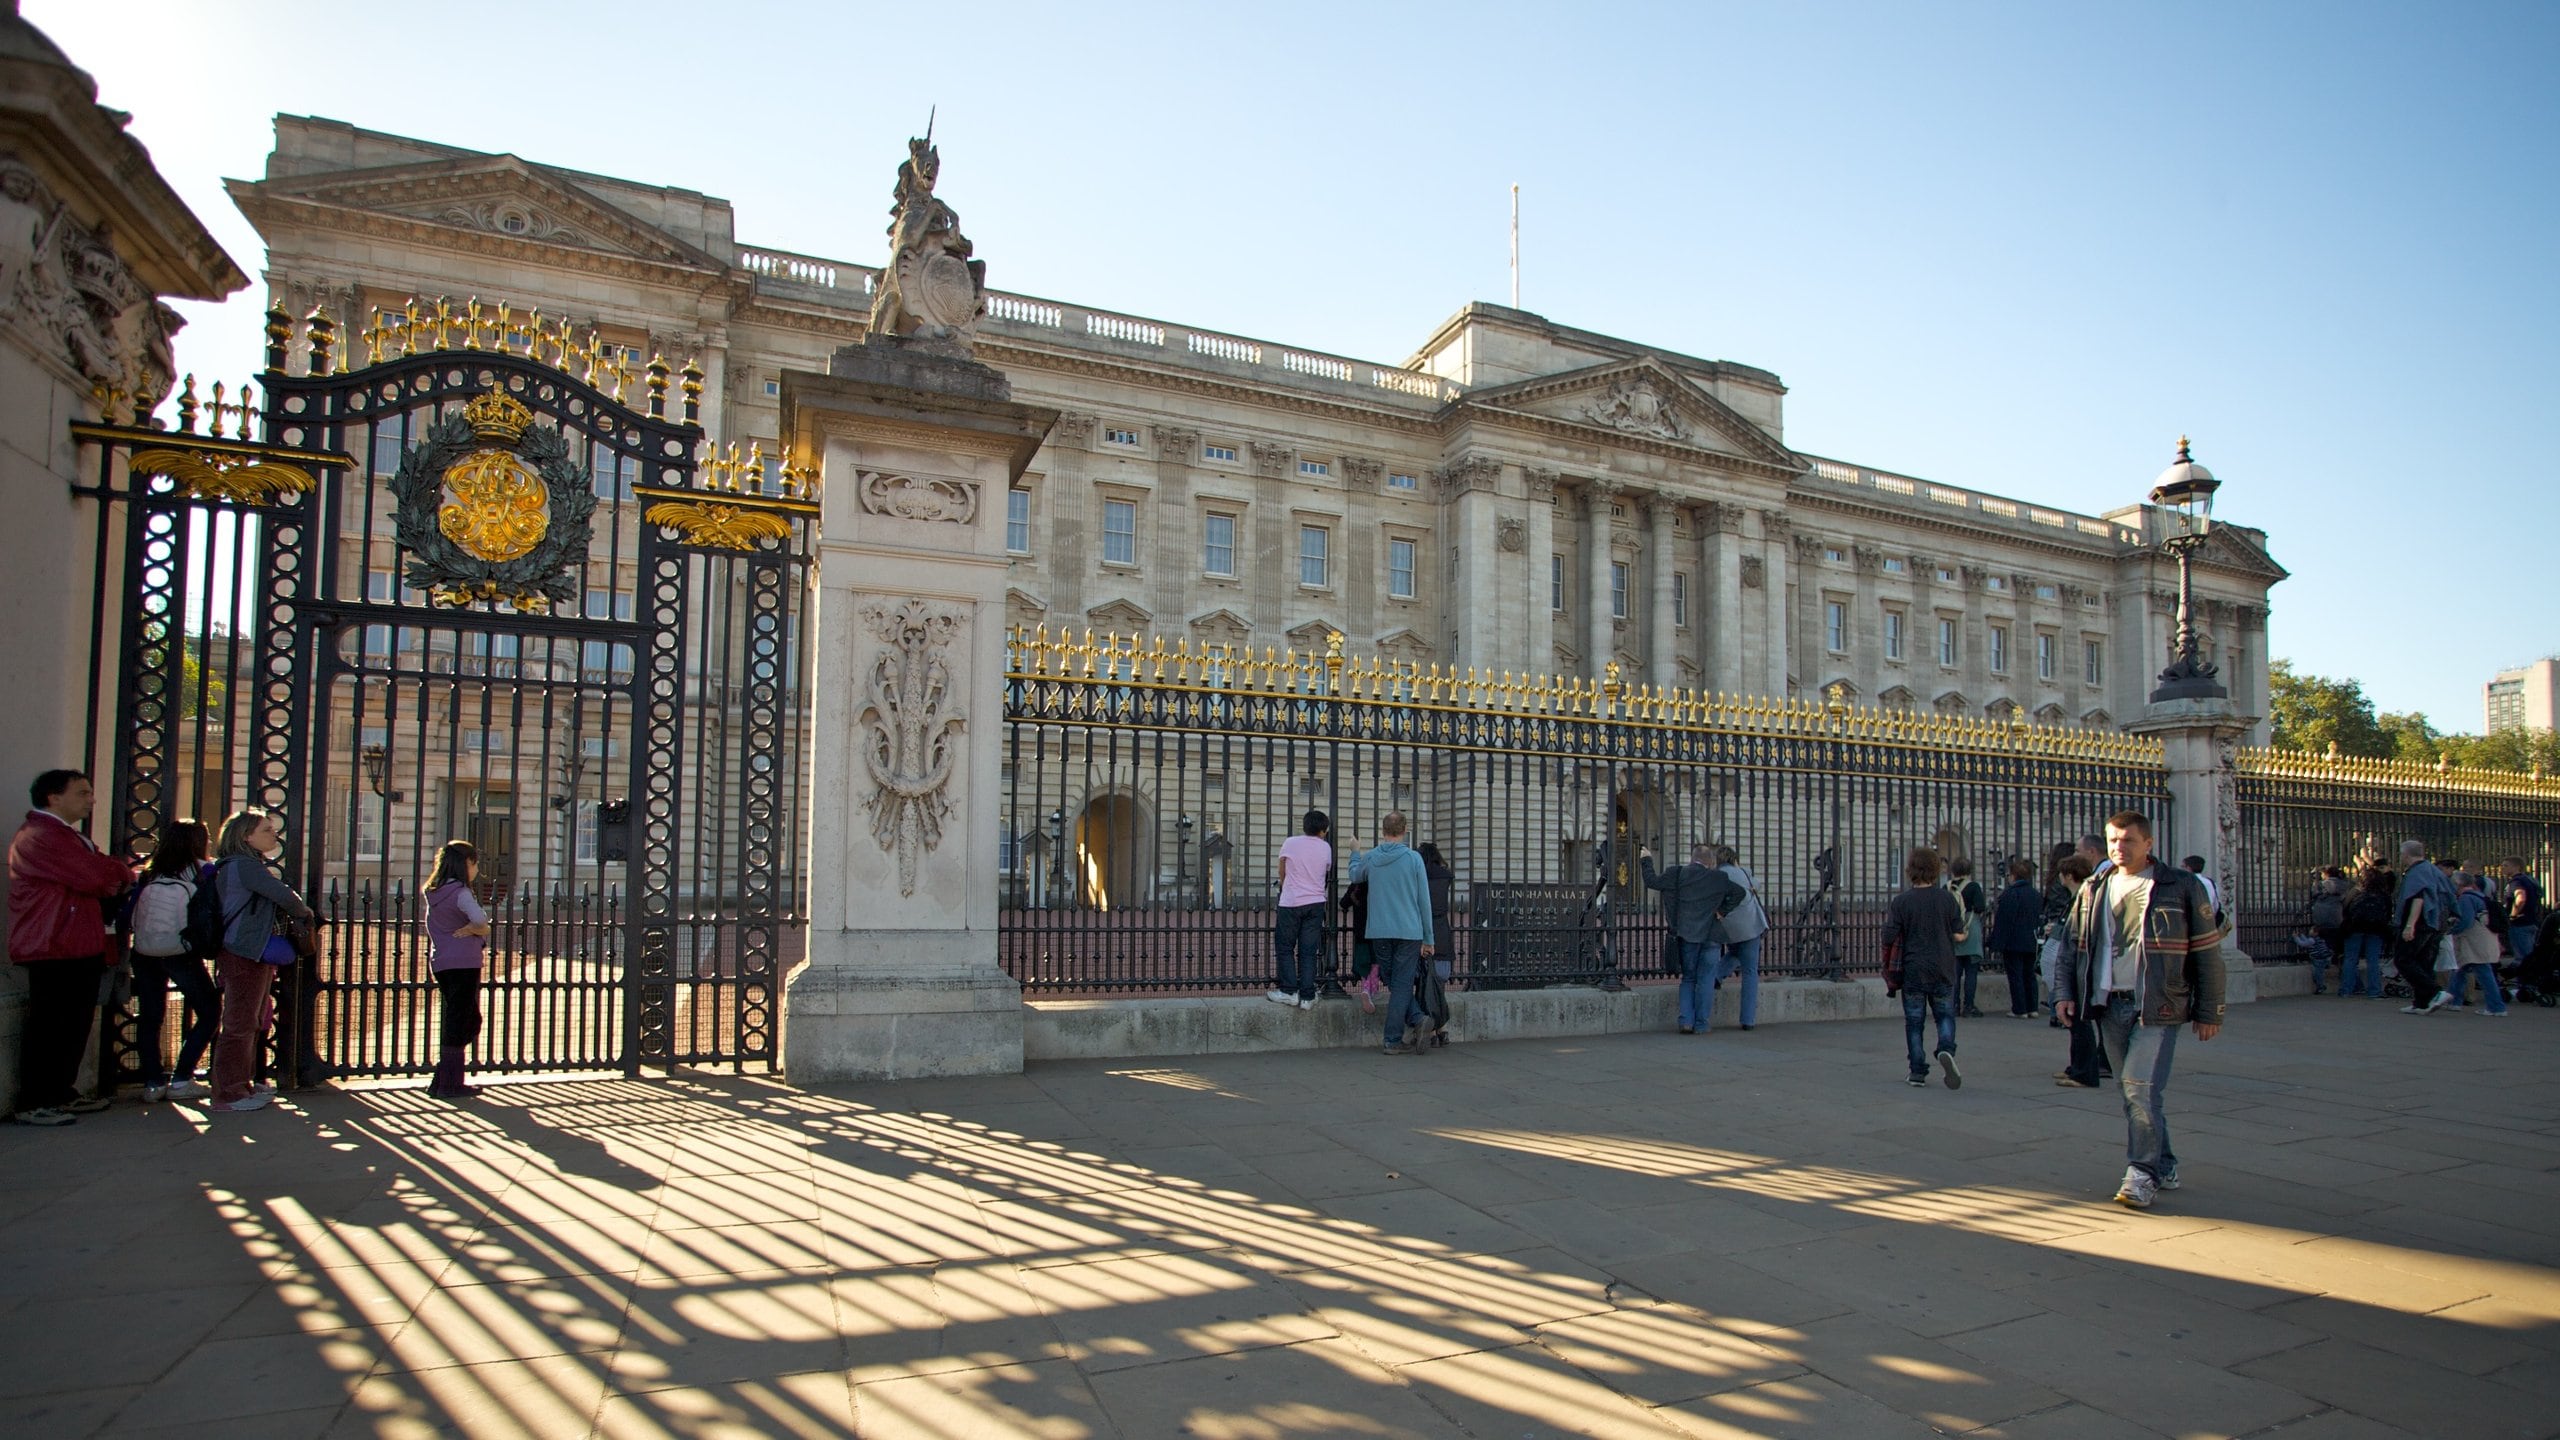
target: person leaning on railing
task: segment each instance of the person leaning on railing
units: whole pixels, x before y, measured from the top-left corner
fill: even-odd
[[[276,966],[297,964],[298,957],[280,922],[287,915],[306,922],[317,920],[310,906],[270,868],[282,849],[281,823],[275,812],[250,806],[227,817],[216,845],[216,886],[225,919],[217,976],[224,994],[213,1065],[213,1112],[255,1111],[272,1101],[272,1085],[252,1085],[257,1047]]]

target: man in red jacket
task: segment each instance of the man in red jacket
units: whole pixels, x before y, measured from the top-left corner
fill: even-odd
[[[9,845],[8,953],[29,980],[29,995],[22,1043],[17,1122],[51,1127],[73,1123],[76,1114],[106,1109],[106,1099],[78,1100],[74,1088],[82,1050],[91,1031],[107,949],[103,903],[129,886],[133,875],[123,863],[99,852],[82,831],[95,804],[90,777],[70,769],[40,773],[29,789],[34,806]]]

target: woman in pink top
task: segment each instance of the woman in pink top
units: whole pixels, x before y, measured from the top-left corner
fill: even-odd
[[[467,841],[453,840],[440,847],[435,867],[425,888],[426,922],[432,947],[431,966],[440,997],[440,1058],[428,1091],[433,1097],[459,1099],[478,1094],[480,1088],[465,1083],[464,1053],[477,1039],[482,1027],[480,989],[487,939],[491,932],[490,918],[470,888],[478,867],[477,849]]]
[[[1277,954],[1277,984],[1265,996],[1269,1000],[1311,1011],[1323,973],[1321,966],[1327,889],[1333,852],[1328,840],[1330,819],[1323,811],[1310,809],[1302,819],[1302,833],[1283,842],[1278,857],[1279,890],[1275,942]]]

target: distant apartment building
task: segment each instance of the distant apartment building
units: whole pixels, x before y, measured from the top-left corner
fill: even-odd
[[[2541,730],[2560,728],[2560,656],[2542,658],[2520,668],[2500,671],[2484,687],[2484,730],[2491,735],[2509,729]]]

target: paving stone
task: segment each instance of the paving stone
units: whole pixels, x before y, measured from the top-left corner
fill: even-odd
[[[40,1393],[0,1396],[0,1432],[18,1440],[77,1440],[94,1434],[143,1390],[141,1385],[95,1388],[69,1388]]]
[[[1900,1413],[1948,1430],[1962,1431],[2006,1421],[2063,1403],[2064,1397],[2022,1373],[1970,1355],[1864,1313],[1805,1323],[1789,1341],[1763,1337],[1761,1343],[1778,1357],[1798,1363],[1822,1377]]]
[[[278,1335],[206,1342],[193,1348],[116,1415],[116,1424],[124,1427],[185,1426],[342,1406],[379,1358],[376,1347],[341,1336]]]
[[[2324,1404],[2274,1384],[2252,1380],[2130,1340],[2111,1328],[2049,1314],[1947,1338],[1949,1348],[2035,1376],[2052,1389],[2115,1418],[2177,1436],[2241,1436],[2319,1412]]]
[[[1541,1440],[1557,1437],[1589,1437],[1593,1440],[1672,1440],[1683,1433],[1677,1425],[1532,1343],[1504,1349],[1480,1351],[1403,1366],[1397,1372],[1431,1407],[1469,1435]]]
[[[1662,1407],[1657,1413],[1700,1440],[1932,1440],[1949,1432],[1905,1414],[1822,1375],[1807,1373]],[[2101,1432],[2068,1432],[2072,1440],[2114,1440]],[[1996,1428],[1970,1432],[1986,1436],[2006,1433]]]
[[[1166,1364],[1096,1374],[1090,1379],[1093,1392],[1119,1433],[1128,1436],[1355,1436],[1397,1440],[1460,1440],[1464,1433],[1369,1356],[1339,1339],[1183,1359]]]
[[[867,1440],[949,1440],[953,1437],[984,1437],[988,1440],[1081,1440],[1120,1434],[1104,1412],[1085,1375],[1072,1362],[1058,1361],[1015,1363],[859,1384],[852,1390],[855,1432]]]
[[[2342,1340],[2331,1339],[2236,1366],[2235,1372],[2275,1384],[2360,1416],[2427,1436],[2462,1436],[2469,1440],[2546,1440],[2560,1426],[2548,1395],[2533,1394]]]
[[[1290,1291],[1249,1270],[1208,1255],[1180,1254],[1111,1260],[1025,1271],[1025,1281],[1077,1361],[1088,1373],[1333,1336],[1334,1329],[1306,1311]]]

